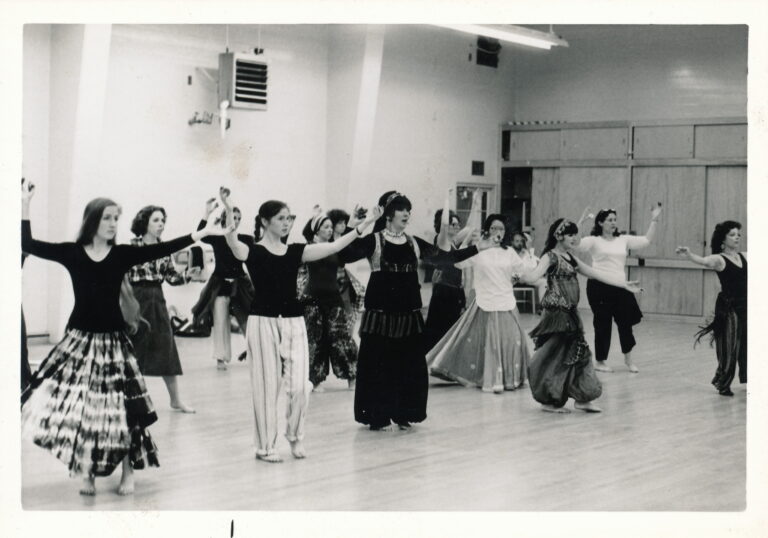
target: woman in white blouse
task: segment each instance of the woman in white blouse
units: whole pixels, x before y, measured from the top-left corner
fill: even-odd
[[[610,348],[612,328],[612,322],[616,323],[625,364],[632,373],[637,373],[640,369],[632,362],[631,352],[636,343],[632,327],[640,322],[642,314],[634,295],[625,289],[610,285],[590,278],[587,283],[587,297],[593,313],[593,323],[595,334],[595,348],[596,370],[604,372],[613,372],[612,368],[606,364]],[[645,248],[651,243],[655,235],[656,225],[662,210],[660,202],[651,210],[651,221],[645,236],[638,236],[619,234],[617,226],[617,214],[615,209],[602,209],[597,213],[591,235],[582,239],[577,250],[591,254],[593,268],[602,270],[622,279],[626,279],[625,268],[628,251]]]
[[[515,250],[503,244],[501,248],[483,250],[476,256],[456,264],[456,268],[473,270],[473,282],[474,300],[454,325],[426,356],[431,375],[467,386],[481,387],[484,392],[501,393],[505,390],[513,390],[523,385],[527,377],[528,362],[532,353],[528,339],[520,325],[513,290],[513,282],[524,269],[522,262]],[[500,243],[505,235],[505,220],[502,215],[492,214],[486,218],[483,228],[484,237],[495,236]]]

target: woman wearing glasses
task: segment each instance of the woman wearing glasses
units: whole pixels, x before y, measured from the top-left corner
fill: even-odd
[[[642,315],[634,294],[625,289],[590,278],[587,283],[587,297],[593,313],[593,323],[595,334],[595,347],[596,371],[613,372],[612,368],[606,364],[610,348],[612,327],[612,323],[616,324],[624,360],[630,372],[637,373],[640,369],[632,362],[631,352],[636,343],[632,327],[640,322]],[[595,217],[595,223],[590,236],[581,239],[578,251],[591,254],[593,268],[605,271],[622,280],[626,279],[625,268],[628,251],[645,248],[651,244],[655,235],[657,222],[662,211],[661,202],[651,209],[651,221],[645,236],[638,236],[619,234],[617,224],[617,213],[615,209],[601,209]]]
[[[520,387],[526,380],[528,363],[532,353],[526,336],[519,321],[513,289],[513,282],[524,269],[523,262],[513,249],[502,243],[502,248],[483,251],[479,255],[457,264],[458,268],[470,268],[474,271],[473,280],[475,300],[449,331],[427,355],[427,361],[432,375],[467,386],[480,387],[485,392],[500,393]],[[505,218],[497,213],[487,216],[482,228],[483,235],[501,243],[506,231]]]

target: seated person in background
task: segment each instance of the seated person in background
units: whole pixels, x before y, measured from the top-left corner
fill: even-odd
[[[534,255],[532,245],[529,249],[527,244],[532,243],[531,236],[520,231],[515,231],[512,236],[512,246],[521,259],[526,271],[530,271],[536,268],[540,259]],[[539,301],[542,299],[546,290],[546,278],[540,278],[532,284],[537,290],[537,294]]]

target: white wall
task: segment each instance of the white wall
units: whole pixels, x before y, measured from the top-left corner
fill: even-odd
[[[691,118],[704,118],[716,116],[746,116],[747,26],[563,26],[554,27],[556,31],[569,41],[570,48],[557,47],[548,52],[523,53],[513,47],[505,47],[502,51],[502,61],[512,58],[514,70],[514,112],[507,120],[546,120],[581,121]]]
[[[434,212],[442,206],[446,189],[458,182],[484,182],[494,184],[498,182],[497,155],[500,122],[512,114],[512,71],[509,64],[500,64],[498,69],[477,65],[468,59],[468,54],[474,51],[474,37],[449,30],[420,25],[396,25],[386,29],[380,92],[370,173],[371,195],[375,198],[391,188],[402,190],[414,204],[413,221],[409,226],[411,232],[430,239],[434,234],[432,224]],[[471,176],[472,160],[485,161],[485,177]]]

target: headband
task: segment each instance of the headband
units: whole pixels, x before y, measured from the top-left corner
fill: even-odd
[[[313,233],[316,234],[319,230],[324,221],[329,218],[327,213],[320,213],[312,218],[310,226]]]
[[[604,208],[606,209],[601,209],[600,212],[611,213],[617,214],[615,213],[617,213],[616,209],[610,208]]]
[[[385,210],[387,208],[392,201],[398,197],[403,197],[405,196],[398,192],[393,192],[395,193],[390,194],[387,199],[384,205]]]
[[[570,220],[564,219],[563,220],[557,228],[554,233],[555,236],[560,235],[562,235],[563,230],[572,222],[568,221]]]

